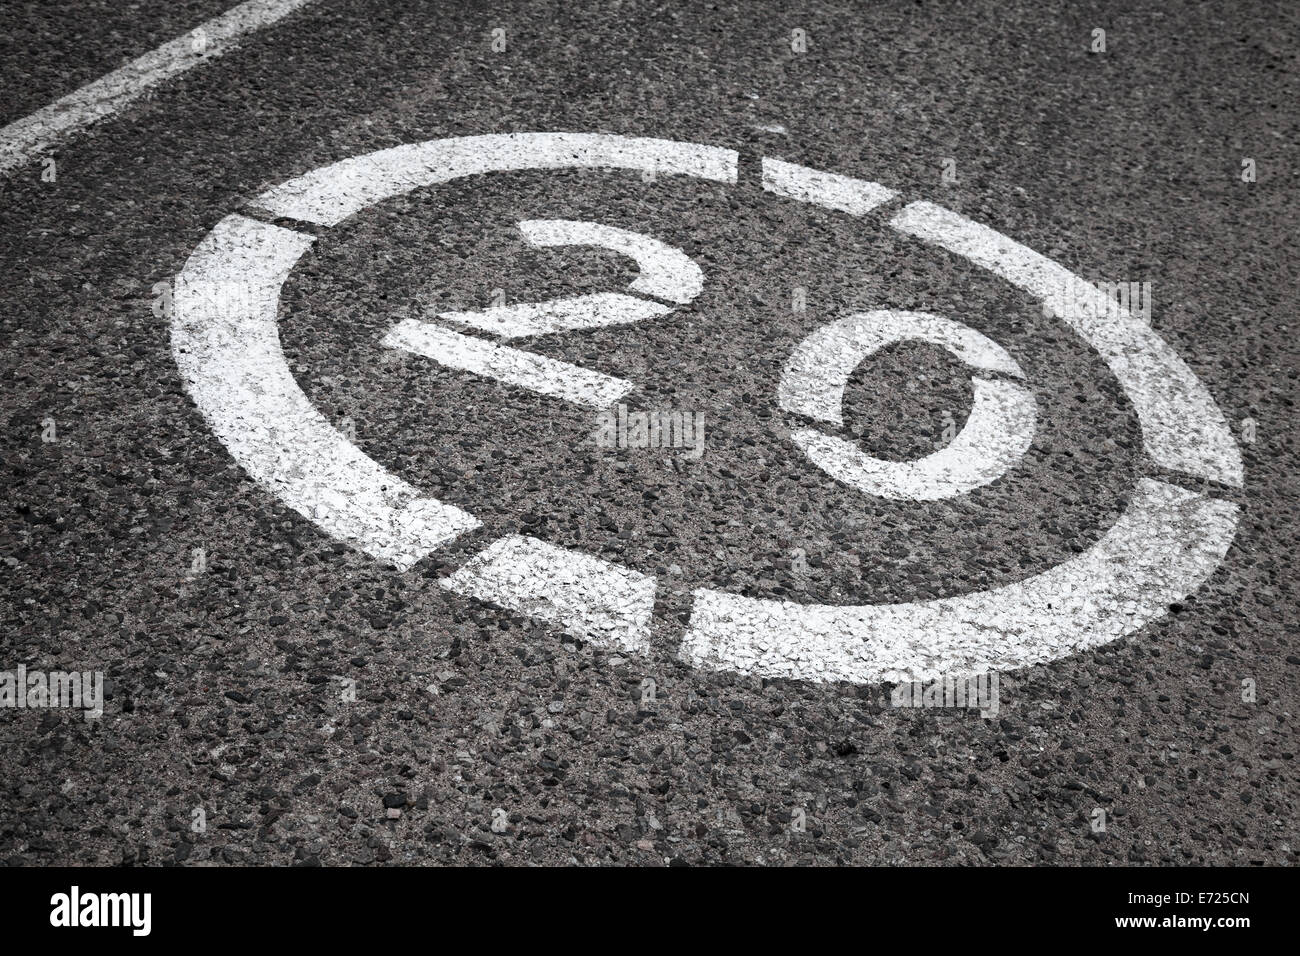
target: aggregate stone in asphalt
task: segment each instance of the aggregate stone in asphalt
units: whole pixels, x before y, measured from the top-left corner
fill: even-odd
[[[966,4],[388,4],[319,0],[14,168],[0,182],[3,463],[1,671],[102,671],[103,716],[47,708],[0,709],[0,856],[12,864],[1290,864],[1296,862],[1295,437],[1296,7]],[[278,289],[277,353],[322,426],[408,486],[479,523],[395,563],[330,530],[363,492],[347,482],[297,508],[293,488],[342,460],[285,418],[252,443],[277,478],[260,477],[208,412],[173,338],[190,314],[176,275],[230,214],[306,245]],[[1104,355],[1017,283],[890,224],[915,201],[933,202],[1028,247],[1090,282],[1151,283],[1147,324],[1205,389],[1241,462],[1241,486],[1153,462],[1151,424]],[[779,630],[792,606],[923,605],[1018,586],[1088,557],[1130,513],[1151,481],[1233,506],[1236,524],[1193,587],[1143,610],[1171,579],[1158,574],[1131,598],[1063,610],[1040,603],[991,629],[919,613],[876,635],[904,656],[842,660],[826,650],[860,625],[829,612],[817,629]],[[614,168],[515,169],[405,188],[334,225],[268,210],[266,191],[345,158],[447,138],[535,131],[646,137],[737,151],[736,182]],[[596,222],[679,250],[704,277],[698,292],[643,320],[497,339],[490,376],[392,342],[396,326],[474,332],[438,318],[572,297],[636,293],[645,265],[601,246],[530,244],[520,222]],[[1,123],[11,123],[222,12],[221,3],[84,4],[0,15]],[[816,465],[795,438],[814,425],[873,461],[905,463],[941,452],[977,420],[979,377],[1023,386],[1035,409],[1029,447],[977,488],[924,500],[872,494]],[[891,313],[940,315],[1006,351],[1018,374],[983,372],[946,346],[915,337],[874,349],[846,373],[838,428],[789,411],[780,388],[793,352],[814,333],[849,315]],[[634,387],[610,407],[691,415],[689,447],[601,447],[601,409],[501,380],[538,360],[551,386],[581,369]],[[796,658],[683,657],[707,590],[753,598]],[[763,156],[884,186],[898,195],[859,216],[762,189]],[[900,687],[957,663],[1001,659],[995,709],[896,706]],[[249,345],[248,326],[216,323],[190,359],[212,370],[219,348]],[[235,365],[216,385],[254,385],[249,410],[272,408],[274,388]],[[495,545],[519,536],[523,563],[482,570]],[[265,258],[235,259],[234,310]],[[976,472],[989,445],[977,442],[953,469]],[[1121,556],[1166,558],[1164,535]],[[1108,614],[1106,640],[1082,628]]]

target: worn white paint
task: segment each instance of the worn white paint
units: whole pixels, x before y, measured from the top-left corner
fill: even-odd
[[[893,499],[932,500],[966,493],[994,481],[1021,458],[1032,442],[1036,420],[1036,404],[1030,391],[1012,382],[976,376],[972,380],[975,396],[972,411],[960,432],[944,448],[915,461],[890,461],[870,456],[845,439],[810,428],[796,429],[791,436],[812,462],[836,479],[866,494]],[[816,329],[794,349],[778,386],[778,404],[782,409],[837,426],[843,425],[842,404],[847,381],[861,362],[881,348],[902,341],[922,341],[945,348],[976,369],[1023,377],[1018,363],[1000,345],[966,325],[927,312],[875,311],[854,314]]]
[[[929,202],[912,202],[890,221],[893,227],[955,253],[1002,277],[1044,302],[1101,355],[1132,403],[1141,425],[1146,451],[1159,466],[1238,487],[1242,486],[1243,474],[1239,450],[1221,411],[1190,368],[1151,327],[1116,305],[1115,301],[1059,264],[988,227]]]
[[[303,234],[232,214],[220,222],[192,253],[176,280],[173,294],[172,353],[191,396],[226,449],[255,480],[328,533],[404,570],[430,551],[480,524],[471,514],[421,495],[419,491],[366,456],[324,418],[298,386],[285,360],[277,328],[278,293],[294,264],[315,240]]]
[[[1003,347],[969,326],[934,314],[908,311],[884,310],[855,314],[827,323],[806,336],[796,347],[786,365],[778,387],[778,404],[782,409],[835,425],[842,425],[842,407],[845,388],[854,370],[868,357],[886,346],[906,341],[922,341],[947,349],[972,368],[1020,377],[1024,375],[1019,365]]]
[[[1039,575],[985,592],[925,602],[837,607],[762,600],[700,588],[680,656],[694,664],[768,676],[847,681],[926,680],[947,673],[980,673],[1050,660],[1130,634],[1199,586],[1224,557],[1237,523],[1236,505],[1146,478],[1120,520],[1087,552]],[[232,215],[202,241],[178,280],[172,342],[179,369],[215,433],[253,477],[328,532],[405,569],[431,549],[478,525],[474,516],[420,494],[346,442],[306,400],[285,363],[276,330],[277,290],[312,238]],[[1239,456],[1218,410],[1190,371],[1149,328],[1115,315],[1111,303],[1066,301],[1079,281],[1066,270],[985,227],[927,203],[913,203],[892,221],[895,227],[953,250],[1047,300],[1103,355],[1137,407],[1148,446],[1158,463],[1235,485],[1241,481]],[[462,176],[508,169],[556,169],[578,166],[649,170],[735,182],[736,153],[718,148],[596,134],[542,133],[478,136],[398,147],[324,167],[265,193],[259,203],[271,213],[330,226],[381,199]],[[452,590],[511,607],[613,647],[646,652],[654,598],[654,579],[600,559],[516,535],[494,543],[443,583]],[[564,376],[593,373],[410,319],[395,327],[387,342],[463,369],[543,391]],[[764,178],[769,191],[859,214],[886,198],[865,184],[768,161]],[[829,378],[804,367],[803,387],[783,392],[791,408],[831,425],[837,420],[836,383],[853,355],[844,355]],[[962,334],[944,342],[986,375],[976,377],[977,408],[994,385],[1019,387],[988,375],[1019,375],[1008,355]],[[565,399],[605,408],[631,387],[621,380],[600,376],[560,391]],[[999,423],[995,414],[972,413],[971,443]],[[852,352],[864,346],[857,332],[840,341]]]
[[[67,135],[113,115],[164,81],[237,47],[240,39],[248,34],[271,25],[314,0],[249,0],[202,24],[193,31],[169,42],[28,116],[0,129],[0,173],[6,172],[47,151]]]
[[[897,193],[877,183],[852,177],[824,172],[815,169],[765,157],[762,160],[762,186],[764,190],[782,196],[857,215],[863,215],[894,198]]]
[[[655,301],[617,293],[596,293],[586,295],[557,298],[542,302],[514,303],[472,311],[450,311],[437,313],[438,317],[458,325],[464,325],[505,338],[515,338],[628,323],[667,314],[672,308]]]
[[[382,341],[385,346],[418,354],[447,366],[597,409],[607,408],[633,388],[630,382],[534,353],[500,345],[416,319],[406,319],[395,326]]]
[[[1032,443],[1036,419],[1036,404],[1031,393],[1013,382],[973,377],[974,403],[967,421],[951,442],[936,452],[912,461],[889,461],[868,455],[850,441],[810,428],[796,429],[791,436],[812,462],[834,478],[868,495],[899,500],[936,500],[966,493],[997,480],[1021,459]]]
[[[1023,581],[982,592],[923,602],[871,605],[833,606],[758,599],[707,589],[697,590],[689,628],[680,648],[680,657],[691,664],[754,675],[856,683],[929,680],[951,673],[973,674],[1017,668],[1061,657],[1119,639],[1167,613],[1169,605],[1197,589],[1221,562],[1236,530],[1237,506],[1165,483],[1144,478],[1129,508],[1096,545],[1077,557]]]
[[[447,589],[555,624],[571,635],[607,647],[629,652],[647,653],[656,588],[655,578],[607,561],[524,536],[501,537],[440,584]]]
[[[544,132],[492,134],[443,139],[399,146],[336,162],[273,188],[259,196],[255,204],[275,215],[331,226],[384,199],[466,176],[502,171],[542,169],[611,168],[663,175],[686,175],[726,183],[735,183],[738,157],[734,150],[658,139],[582,133]]]
[[[559,220],[525,220],[518,224],[526,242],[539,247],[554,247],[578,245],[599,247],[632,258],[638,266],[639,276],[630,286],[633,291],[680,304],[688,304],[702,291],[704,280],[703,272],[695,262],[681,250],[651,236],[589,221]]]

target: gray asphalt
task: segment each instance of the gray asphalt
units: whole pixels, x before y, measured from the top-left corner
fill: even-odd
[[[647,3],[383,4],[323,0],[59,147],[54,184],[32,163],[0,181],[3,359],[2,667],[103,670],[110,690],[102,720],[55,711],[0,711],[0,857],[12,864],[674,863],[1293,864],[1297,861],[1296,451],[1297,9],[1294,4],[651,4]],[[984,590],[1056,566],[1101,537],[1145,473],[1137,417],[1100,357],[1010,286],[896,234],[762,193],[746,175],[736,187],[601,172],[513,173],[466,181],[385,202],[324,235],[286,284],[280,332],[297,380],[327,418],[354,421],[359,446],[387,467],[484,518],[486,527],[400,574],[328,537],[248,478],[210,431],[182,386],[153,294],[217,221],[272,185],[333,161],[405,142],[514,130],[593,130],[739,148],[744,172],[763,154],[877,181],[983,221],[1084,275],[1151,281],[1155,327],[1189,364],[1231,423],[1258,422],[1244,455],[1243,519],[1225,562],[1199,591],[1130,639],[1001,677],[1001,714],[891,709],[888,687],[767,681],[691,668],[673,659],[694,586],[836,604],[897,602]],[[915,309],[962,317],[1017,352],[1040,405],[1032,450],[999,482],[959,499],[917,504],[869,499],[820,473],[791,449],[774,385],[793,345],[833,316],[869,308]],[[594,252],[528,250],[509,229],[521,218],[593,219],[663,237],[705,268],[706,292],[666,321],[547,337],[528,348],[640,382],[647,406],[704,410],[710,432],[702,458],[593,449],[589,413],[384,350],[378,339],[398,316],[486,306],[497,288],[512,302],[620,288],[635,276],[628,262]],[[491,536],[520,530],[668,581],[650,659],[617,654],[436,587]],[[10,8],[0,18],[1,124],[17,119],[221,11],[223,3],[69,4],[57,16]],[[939,445],[945,410],[960,427],[972,404],[967,374],[942,351],[909,344],[866,362],[851,378],[845,409],[872,455],[911,459]],[[1106,29],[1107,52],[1088,52],[1094,26]],[[1242,157],[1256,159],[1258,182],[1240,181]],[[340,700],[339,677],[356,680],[357,701]],[[491,51],[492,28],[507,28],[507,51]],[[808,311],[790,311],[794,288],[807,288]],[[790,51],[793,28],[807,31],[807,52]],[[190,574],[194,548],[205,549],[208,570]],[[493,809],[506,809],[510,827],[492,832]]]

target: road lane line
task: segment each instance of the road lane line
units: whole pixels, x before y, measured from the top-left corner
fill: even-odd
[[[315,0],[249,0],[208,21],[186,34],[161,46],[26,117],[0,129],[0,175],[19,166],[51,147],[66,135],[113,115],[155,86],[237,46],[239,38],[268,26]]]
[[[633,383],[534,353],[503,346],[419,320],[407,319],[395,326],[382,341],[384,345],[421,355],[447,366],[597,409],[607,408],[633,389]]]

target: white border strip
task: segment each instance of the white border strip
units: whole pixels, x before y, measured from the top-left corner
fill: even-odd
[[[270,25],[315,0],[249,0],[202,24],[194,30],[161,46],[26,117],[0,129],[0,173],[5,173],[52,146],[65,135],[111,116],[157,85],[237,46],[239,37]],[[200,30],[203,38],[202,46],[196,43]]]

